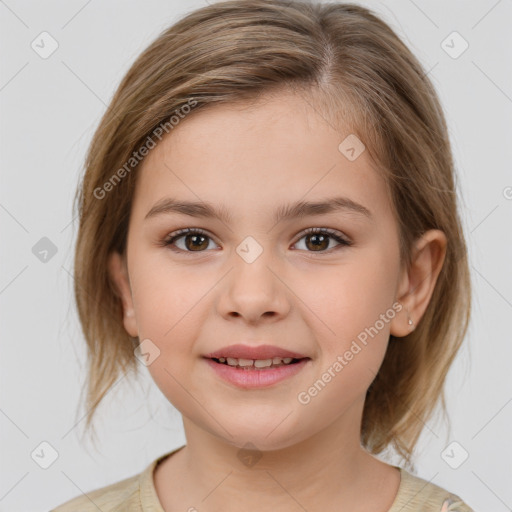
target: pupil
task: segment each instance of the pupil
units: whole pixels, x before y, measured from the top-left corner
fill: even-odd
[[[188,240],[192,239],[193,241],[191,246],[187,243],[187,247],[194,250],[198,248],[200,249],[202,248],[201,243],[197,244],[198,240],[202,239],[202,241],[203,245],[206,238],[206,237],[202,235],[189,235],[185,238]],[[207,243],[206,246],[207,248]]]
[[[318,240],[313,242],[313,246],[315,249],[316,251],[320,246],[320,248],[324,248],[320,245],[329,237],[324,236],[326,235],[313,234],[315,235],[310,235],[308,238],[310,241],[316,239],[320,239],[318,242]]]

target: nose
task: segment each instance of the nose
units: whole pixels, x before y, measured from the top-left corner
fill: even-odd
[[[256,324],[260,322],[278,321],[286,316],[291,308],[291,303],[286,286],[278,275],[277,269],[272,269],[272,262],[268,251],[263,251],[255,260],[245,259],[238,254],[234,254],[232,259],[233,265],[232,269],[228,274],[221,288],[220,295],[217,305],[219,314],[228,319],[236,317],[243,319],[249,324]]]

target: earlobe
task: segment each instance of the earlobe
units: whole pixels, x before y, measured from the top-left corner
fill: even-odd
[[[118,252],[114,252],[109,255],[108,266],[109,273],[113,282],[114,282],[118,297],[119,297],[122,302],[123,312],[123,323],[126,330],[130,336],[135,337],[138,335],[138,331],[133,304],[131,290],[126,263],[123,257]]]
[[[390,327],[390,333],[395,337],[403,337],[413,332],[416,327],[416,324],[413,318],[409,309],[403,303],[399,301],[402,307],[399,313],[395,316],[391,322]]]

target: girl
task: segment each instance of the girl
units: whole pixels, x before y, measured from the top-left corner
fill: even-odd
[[[77,497],[53,510],[57,511],[296,511],[472,511],[458,496],[376,456],[390,446],[411,466],[413,450],[423,427],[440,400],[446,413],[442,385],[468,328],[470,292],[466,247],[457,208],[452,158],[445,121],[436,93],[419,63],[390,28],[367,9],[353,4],[266,0],[234,0],[210,5],[191,13],[161,34],[135,62],[119,87],[92,140],[78,197],[80,222],[75,255],[75,297],[89,352],[88,428],[98,404],[120,375],[144,365],[166,398],[182,413],[187,444],[161,456],[138,475]]]

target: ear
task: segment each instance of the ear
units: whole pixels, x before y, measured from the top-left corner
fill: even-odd
[[[114,282],[117,289],[117,293],[121,300],[123,305],[123,323],[126,330],[131,337],[138,337],[138,331],[129,280],[127,265],[124,257],[116,251],[109,254],[108,265],[108,270],[111,277]]]
[[[402,304],[403,308],[398,315],[393,318],[390,328],[391,334],[396,337],[403,337],[413,331],[419,322],[428,306],[445,259],[447,241],[444,231],[433,229],[425,232],[415,243],[412,254],[410,268],[403,269],[398,288],[397,300]],[[410,326],[409,319],[413,322]]]

